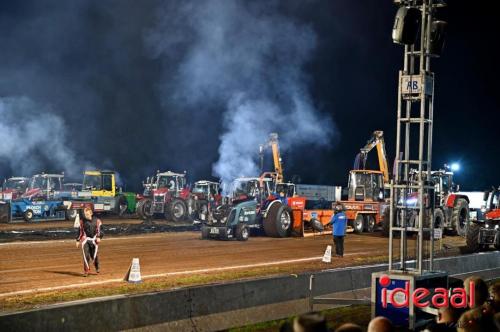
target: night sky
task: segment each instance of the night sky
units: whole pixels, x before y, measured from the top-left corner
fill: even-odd
[[[374,130],[384,130],[390,164],[394,160],[398,71],[402,66],[402,47],[392,43],[391,30],[396,9],[392,1],[310,0],[235,2],[227,9],[225,1],[132,1],[33,1],[0,1],[0,176],[27,175],[37,172],[65,172],[77,180],[83,168],[110,168],[118,171],[127,189],[138,190],[143,179],[157,170],[187,171],[190,181],[212,177],[225,139],[253,143],[244,147],[251,150],[261,136],[250,138],[244,133],[224,136],[243,121],[240,112],[246,104],[253,112],[243,118],[262,130],[261,121],[272,123],[265,130],[277,131],[283,139],[283,159],[287,179],[299,174],[302,183],[345,185],[356,154]],[[463,166],[455,178],[463,190],[478,190],[500,185],[498,173],[500,133],[498,123],[500,67],[495,47],[500,29],[496,13],[475,2],[449,1],[449,6],[439,15],[449,23],[443,56],[431,63],[436,74],[434,122],[433,169],[453,161]],[[296,96],[305,104],[306,112],[295,118]],[[232,104],[244,92],[243,102],[233,109]],[[223,47],[212,47],[214,35]],[[377,159],[374,151],[370,156],[371,164]],[[203,68],[192,71],[194,62]],[[231,123],[233,115],[239,122]]]

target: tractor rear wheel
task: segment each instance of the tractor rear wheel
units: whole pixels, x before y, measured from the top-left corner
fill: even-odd
[[[34,216],[34,215],[33,211],[31,209],[27,209],[24,213],[23,216],[24,220],[28,222],[32,221],[32,220]]]
[[[372,233],[374,232],[375,224],[375,217],[372,215],[367,215],[365,219],[366,224],[365,225],[365,232]]]
[[[479,242],[479,236],[480,228],[481,228],[478,224],[474,223],[471,223],[467,229],[465,237],[466,237],[466,246],[469,251],[474,252],[478,252],[481,248],[481,246]]]
[[[467,228],[469,221],[469,206],[467,201],[462,198],[458,198],[455,207],[453,208],[451,220],[452,227],[454,227],[458,235],[465,237]]]
[[[271,205],[268,212],[266,217],[263,223],[264,231],[267,236],[274,237],[287,237],[290,235],[292,226],[292,211],[290,207],[284,205],[280,202],[276,202]]]
[[[247,241],[249,237],[249,232],[248,228],[245,224],[241,223],[237,225],[235,233],[237,240],[242,241]]]
[[[143,220],[147,220],[151,219],[154,215],[154,214],[152,210],[152,200],[148,198],[146,198],[139,201],[138,202],[136,206],[136,212],[139,218]]]
[[[363,232],[365,222],[364,219],[365,219],[363,215],[362,214],[358,214],[356,217],[356,218],[353,223],[353,225],[354,233],[355,233],[359,234]]]
[[[171,201],[171,202],[168,209],[169,215],[174,222],[181,222],[185,220],[187,218],[188,214],[188,210],[186,204],[183,200],[176,198]]]

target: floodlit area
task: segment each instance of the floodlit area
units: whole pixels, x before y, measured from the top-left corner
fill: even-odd
[[[492,44],[500,27],[495,12],[480,4],[442,0],[351,1],[347,0],[205,1],[82,1],[31,0],[0,3],[0,179],[0,331],[370,331],[500,331],[500,184],[497,172],[499,132],[497,128],[499,70]]]

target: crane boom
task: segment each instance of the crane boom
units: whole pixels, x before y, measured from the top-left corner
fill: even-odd
[[[261,166],[263,169],[263,153],[265,148],[271,147],[273,158],[274,166],[274,170],[276,174],[276,183],[282,183],[284,179],[283,173],[282,160],[280,154],[278,139],[278,133],[271,133],[268,141],[264,144],[260,146]]]
[[[360,153],[356,157],[355,162],[354,169],[365,169],[366,165],[367,156],[370,151],[375,147],[377,148],[377,152],[379,163],[379,168],[383,175],[385,183],[389,183],[389,175],[388,166],[385,148],[385,144],[383,136],[383,131],[374,131],[371,138],[369,139],[364,147],[360,149]]]

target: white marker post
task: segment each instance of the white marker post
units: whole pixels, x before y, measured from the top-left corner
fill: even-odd
[[[130,266],[124,279],[130,283],[138,283],[142,282],[141,278],[140,267],[139,258],[133,258]]]
[[[329,263],[331,263],[331,255],[332,247],[331,245],[327,245],[327,247],[325,251],[324,255],[322,259],[322,262]]]

